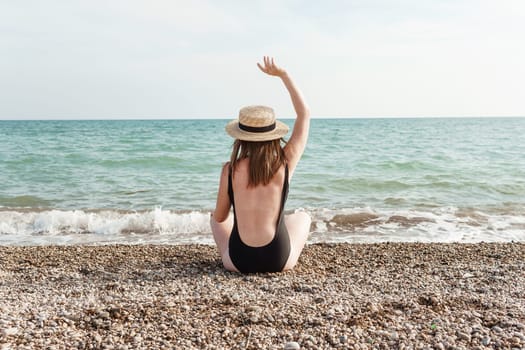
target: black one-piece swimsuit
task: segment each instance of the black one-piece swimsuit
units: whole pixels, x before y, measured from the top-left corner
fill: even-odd
[[[288,232],[285,225],[283,212],[285,203],[287,199],[289,183],[288,182],[288,164],[285,167],[285,176],[281,198],[281,203],[279,215],[277,222],[275,235],[271,242],[266,245],[259,247],[248,246],[242,241],[238,231],[237,220],[232,183],[232,173],[230,168],[228,183],[228,192],[230,200],[233,206],[234,219],[234,223],[229,242],[229,255],[235,267],[241,272],[247,273],[262,272],[275,272],[282,271],[290,255],[290,241]]]

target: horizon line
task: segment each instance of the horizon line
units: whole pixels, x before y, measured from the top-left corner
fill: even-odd
[[[72,118],[15,118],[0,118],[0,121],[141,121],[180,120],[232,120],[236,118],[228,117],[150,117],[121,117],[123,118],[116,117]],[[525,118],[525,115],[484,115],[480,116],[474,115],[458,115],[454,116],[312,116],[311,119],[329,119],[333,120],[340,119],[420,119],[473,119],[508,118]],[[285,116],[277,119],[288,120],[294,120],[296,117]]]

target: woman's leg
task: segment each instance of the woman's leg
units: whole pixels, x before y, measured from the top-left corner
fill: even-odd
[[[290,243],[291,249],[289,258],[283,270],[288,270],[293,269],[296,264],[305,244],[309,234],[311,222],[311,218],[307,213],[303,212],[296,212],[296,213],[285,216],[285,222],[289,235],[290,239]]]
[[[233,264],[229,256],[228,248],[229,240],[233,226],[233,215],[230,214],[227,219],[222,222],[217,222],[214,218],[212,213],[210,220],[210,224],[214,239],[217,246],[224,266],[227,270],[234,271],[238,271]]]

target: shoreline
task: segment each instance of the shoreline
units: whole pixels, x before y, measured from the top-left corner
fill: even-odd
[[[523,205],[507,203],[506,206],[494,208],[459,208],[453,207],[415,210],[404,208],[395,209],[366,207],[342,208],[320,208],[297,209],[307,213],[312,219],[309,239],[309,243],[376,243],[387,242],[464,243],[525,241],[525,227]],[[209,222],[211,213],[208,209],[196,210],[173,210],[157,207],[151,210],[127,211],[115,209],[82,209],[76,210],[40,209],[24,211],[0,208],[0,220],[2,224],[0,235],[0,246],[114,244],[214,244]],[[284,213],[295,212],[291,210]]]
[[[0,349],[77,349],[92,348],[125,349],[146,348],[159,349],[182,348],[283,349],[286,342],[295,341],[304,349],[328,349],[409,348],[423,345],[437,349],[504,348],[525,348],[525,243],[410,243],[330,244],[309,244],[305,249],[294,272],[244,275],[224,271],[214,246],[201,245],[0,246]]]

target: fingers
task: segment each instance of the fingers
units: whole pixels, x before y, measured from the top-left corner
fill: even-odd
[[[275,61],[273,57],[267,56],[263,56],[263,60],[264,66],[259,63],[257,63],[257,65],[261,71],[262,71],[267,74],[272,75],[278,75],[281,70],[275,63]]]
[[[278,72],[282,69],[277,66],[273,57],[272,57],[268,59],[270,60],[269,61],[270,69],[275,72]]]
[[[260,70],[265,73],[266,73],[266,69],[265,68],[261,66],[261,64],[257,62],[257,65]]]

